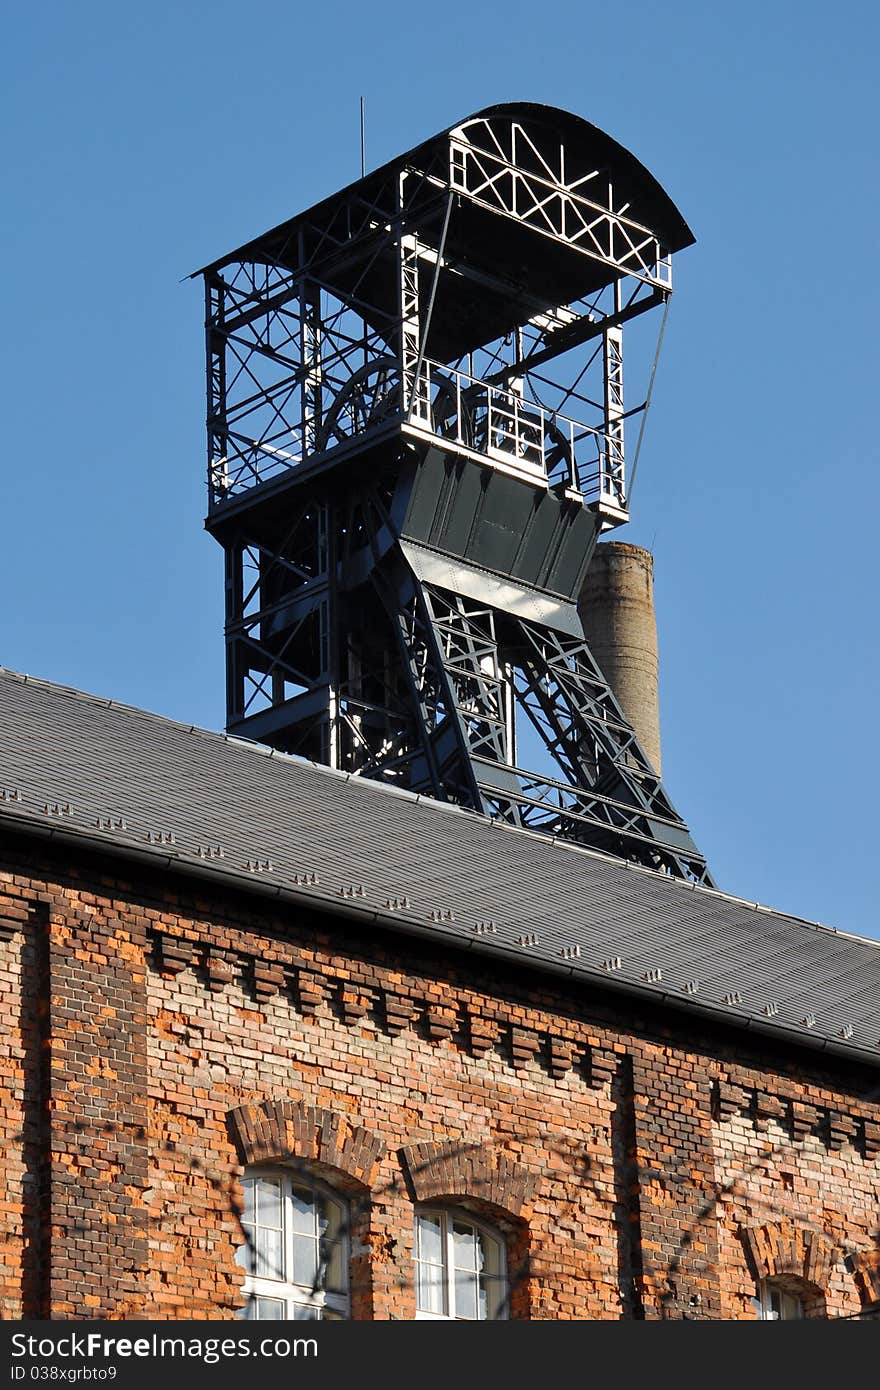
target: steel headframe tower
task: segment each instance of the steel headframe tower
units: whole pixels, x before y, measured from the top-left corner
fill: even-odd
[[[663,189],[634,157],[595,127],[567,112],[529,104],[504,104],[479,112],[206,268],[209,464],[209,529],[226,551],[227,730],[331,766],[450,801],[519,826],[540,830],[694,881],[710,883],[706,865],[586,646],[575,603],[598,533],[628,520],[621,337],[625,323],[666,302],[671,290],[671,256],[694,238]]]

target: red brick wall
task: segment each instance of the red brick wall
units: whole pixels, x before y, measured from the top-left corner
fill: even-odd
[[[26,1127],[31,1128],[25,1113],[24,1082],[27,1053],[25,1047],[26,1035],[34,1031],[33,1003],[27,992],[27,975],[24,958],[32,947],[26,939],[26,912],[13,916],[10,904],[0,895],[0,1150],[2,1169],[0,1188],[0,1317],[18,1316],[25,1280],[24,1233],[24,1198],[29,1174],[26,1167]],[[28,1286],[34,1282],[29,1272]],[[0,894],[4,885],[0,877]]]
[[[836,1317],[856,1310],[871,1295],[880,1203],[880,1073],[789,1051],[629,1001],[306,911],[272,910],[259,900],[125,870],[84,856],[77,866],[26,843],[0,869],[0,1016],[12,1042],[2,1051],[4,1158],[0,1311],[5,1317],[36,1316],[41,1286],[55,1316],[231,1317],[241,1302],[237,1249],[243,1163],[287,1155],[311,1165],[352,1199],[354,1316],[412,1318],[413,1201],[455,1199],[492,1218],[505,1235],[513,1281],[511,1316],[532,1318],[751,1317],[755,1278],[768,1274],[824,1281],[816,1310]],[[51,1230],[27,1218],[24,1148],[51,1217]],[[41,1067],[48,1104],[41,1110],[39,1075],[25,1105],[25,1074]],[[49,1016],[37,1017],[42,968],[49,980]]]

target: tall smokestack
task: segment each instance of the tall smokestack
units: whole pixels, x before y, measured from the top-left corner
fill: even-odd
[[[661,771],[658,686],[658,650],[653,598],[653,555],[643,548],[623,542],[604,542],[596,546],[588,568],[578,605],[590,649],[635,731],[641,745],[657,773]]]

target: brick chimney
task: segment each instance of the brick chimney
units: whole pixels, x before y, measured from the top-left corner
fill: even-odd
[[[610,541],[597,544],[577,604],[591,650],[656,772],[661,773],[658,685],[658,649],[653,597],[653,556],[648,550],[625,542]]]

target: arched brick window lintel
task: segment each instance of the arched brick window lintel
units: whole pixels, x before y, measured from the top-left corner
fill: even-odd
[[[798,1279],[820,1290],[827,1288],[834,1256],[834,1248],[831,1242],[819,1232],[786,1219],[744,1228],[741,1237],[757,1278],[763,1280],[787,1276]]]
[[[880,1246],[869,1249],[855,1252],[847,1258],[847,1265],[854,1274],[862,1306],[869,1307],[880,1303]]]
[[[436,1201],[477,1201],[489,1208],[517,1219],[525,1219],[534,1194],[536,1178],[513,1159],[489,1145],[479,1146],[454,1141],[445,1143],[418,1142],[400,1150],[401,1162],[410,1184],[414,1200],[421,1203]]]
[[[230,1132],[242,1164],[249,1165],[296,1160],[340,1173],[362,1188],[373,1187],[386,1149],[385,1142],[347,1115],[290,1099],[281,1099],[243,1105],[229,1112],[227,1119]]]

